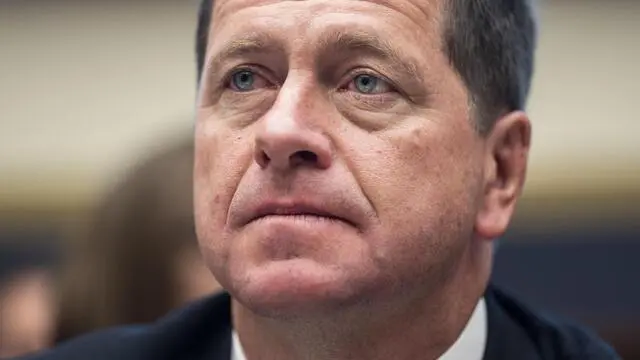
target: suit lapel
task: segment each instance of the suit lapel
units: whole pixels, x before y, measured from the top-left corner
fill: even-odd
[[[487,305],[488,331],[487,342],[483,360],[538,360],[540,359],[538,350],[528,334],[523,327],[519,325],[513,314],[508,307],[508,303],[502,301],[503,294],[499,294],[492,286],[489,286],[485,294],[485,298]]]

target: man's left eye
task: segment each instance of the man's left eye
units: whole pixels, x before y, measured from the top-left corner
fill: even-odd
[[[393,90],[392,86],[384,80],[378,77],[372,75],[366,74],[361,74],[354,77],[348,85],[348,90],[357,92],[363,94],[368,95],[372,95],[385,93],[392,92]]]

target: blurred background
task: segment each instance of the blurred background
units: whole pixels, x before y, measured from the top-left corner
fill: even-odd
[[[197,0],[0,0],[0,355],[41,347],[82,332],[120,322],[134,322],[151,320],[181,303],[217,289],[197,263],[198,257],[187,250],[175,251],[176,238],[195,245],[190,225],[189,198],[170,198],[190,195],[189,169],[175,165],[188,163],[189,139],[193,125],[196,74],[194,52]],[[539,2],[541,26],[536,68],[529,110],[535,128],[527,187],[512,229],[501,242],[495,265],[495,280],[539,306],[590,325],[615,346],[625,359],[640,359],[640,346],[635,338],[640,331],[640,183],[640,119],[637,115],[640,47],[640,0],[556,0]],[[151,294],[182,294],[156,309],[144,312],[116,297],[108,279],[121,279],[103,260],[146,250],[119,245],[111,248],[94,246],[106,234],[112,238],[148,239],[147,244],[168,243],[161,261],[171,262],[172,288],[144,288]],[[126,221],[147,214],[142,223],[164,222],[177,225],[161,235]],[[121,265],[149,273],[161,263]],[[158,203],[152,199],[172,193]],[[115,306],[124,314],[109,313]],[[177,209],[176,202],[188,204]]]

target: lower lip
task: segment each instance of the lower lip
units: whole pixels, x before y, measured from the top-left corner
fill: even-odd
[[[272,215],[264,216],[254,220],[250,224],[260,225],[261,224],[278,224],[297,227],[310,227],[314,228],[328,226],[345,226],[352,227],[352,225],[345,221],[338,218],[314,215],[310,214],[302,214],[300,215]]]

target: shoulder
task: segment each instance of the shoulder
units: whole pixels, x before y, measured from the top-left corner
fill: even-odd
[[[78,360],[90,356],[96,360],[102,360],[119,358],[124,359],[130,359],[139,358],[145,353],[149,352],[149,348],[153,341],[149,337],[150,328],[147,326],[134,326],[109,329],[85,335],[69,341],[45,352],[17,359],[15,360],[63,360],[61,359]]]
[[[181,358],[198,359],[202,358],[217,359],[216,354],[227,354],[230,350],[231,336],[230,299],[227,294],[221,294],[204,299],[172,313],[155,323],[147,325],[119,327],[85,335],[62,344],[55,348],[43,353],[23,358],[18,360],[71,360],[90,359],[94,360],[129,359],[170,359]]]
[[[487,350],[502,353],[527,349],[531,359],[594,360],[616,360],[620,358],[615,351],[592,331],[575,323],[535,311],[530,307],[504,291],[490,285],[485,296],[487,303],[489,322],[489,336]],[[510,345],[503,344],[511,341]]]

